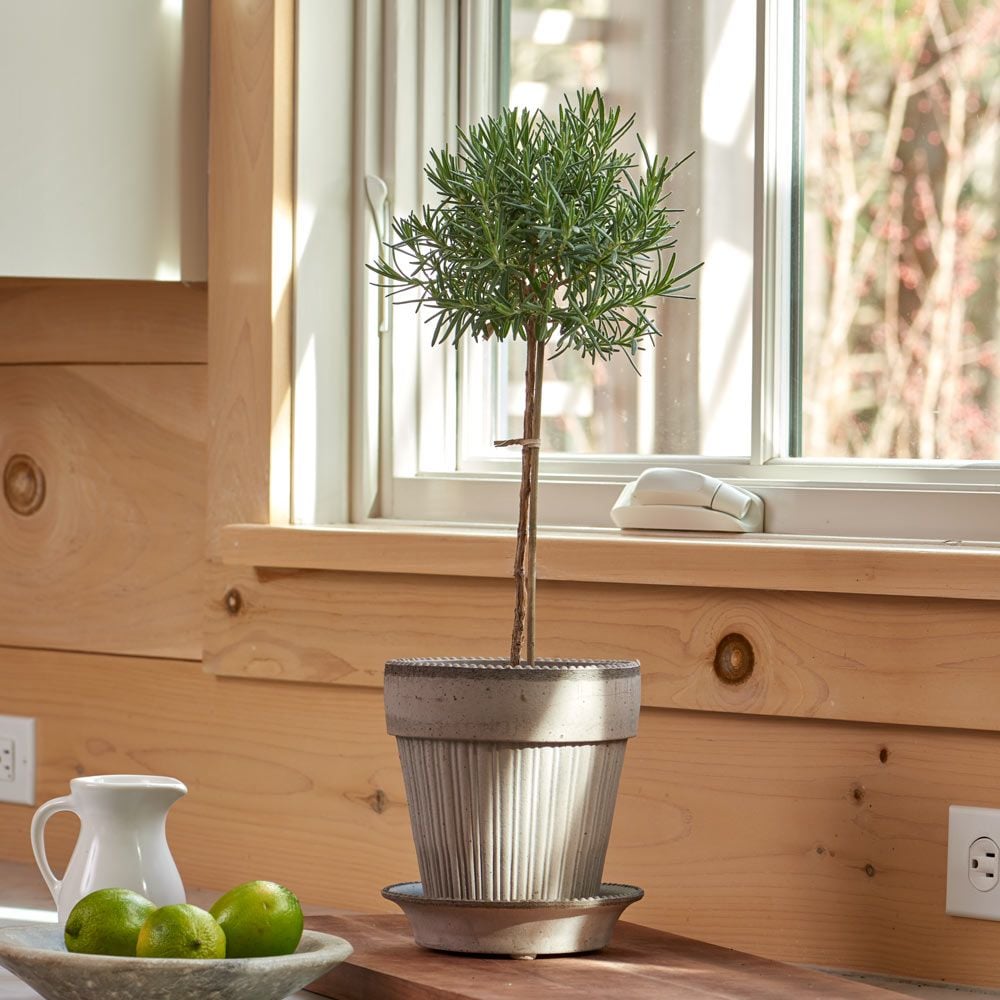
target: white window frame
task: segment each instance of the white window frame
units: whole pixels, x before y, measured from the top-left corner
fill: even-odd
[[[299,0],[298,166],[294,519],[298,524],[394,520],[402,523],[510,524],[521,464],[516,454],[472,455],[460,435],[463,394],[484,385],[488,349],[474,343],[458,352],[430,347],[410,309],[381,307],[364,264],[378,252],[375,219],[365,197],[365,175],[385,178],[391,212],[399,215],[429,200],[422,168],[427,150],[446,141],[456,122],[470,122],[499,102],[499,59],[471,59],[472,52],[502,52],[501,0]],[[624,484],[652,465],[678,465],[737,482],[765,498],[765,532],[793,535],[1000,541],[1000,463],[787,459],[792,298],[794,286],[792,233],[793,149],[792,109],[802,79],[786,57],[801,26],[789,15],[789,0],[758,0],[752,454],[731,460],[693,456],[542,456],[540,522],[548,525],[611,529],[608,512]],[[338,116],[331,125],[331,93]]]

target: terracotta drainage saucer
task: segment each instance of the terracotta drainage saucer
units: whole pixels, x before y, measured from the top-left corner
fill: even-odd
[[[630,885],[603,883],[595,896],[577,899],[550,901],[483,901],[427,898],[419,881],[389,885],[381,894],[401,907],[409,921],[417,944],[435,950],[529,958],[541,955],[571,954],[601,949],[609,943],[616,922],[626,907],[642,898],[644,890]]]

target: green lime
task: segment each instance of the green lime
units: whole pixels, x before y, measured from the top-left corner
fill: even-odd
[[[135,954],[142,958],[220,959],[226,958],[226,938],[221,928],[209,912],[189,904],[176,904],[159,908],[150,914],[140,930]]]
[[[105,888],[91,893],[79,900],[68,916],[64,931],[65,944],[69,952],[134,957],[136,952],[136,942],[143,923],[156,908],[154,904],[134,891],[121,888]]]
[[[291,954],[296,950],[303,932],[303,914],[297,898],[290,890],[273,882],[253,880],[228,891],[212,905],[211,913],[226,934],[228,958],[242,958]]]

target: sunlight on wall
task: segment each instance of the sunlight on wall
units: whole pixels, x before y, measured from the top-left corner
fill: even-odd
[[[702,92],[702,126],[705,137],[712,142],[728,148],[736,141],[749,104],[755,99],[752,87],[737,88],[734,83],[748,79],[745,63],[754,58],[754,48],[746,42],[755,36],[755,5],[747,3],[731,5],[722,33],[714,49]]]
[[[47,923],[54,924],[58,922],[58,917],[55,911],[0,906],[0,923],[5,921]]]
[[[723,454],[734,446],[734,428],[742,427],[747,420],[748,408],[746,372],[753,363],[750,339],[742,335],[748,303],[752,292],[753,258],[746,250],[722,239],[714,239],[709,246],[701,281],[700,303],[702,329],[712,333],[700,339],[701,418],[703,449],[707,454]]]
[[[532,37],[533,43],[543,45],[562,45],[568,40],[574,19],[573,13],[565,9],[550,8],[541,11]]]
[[[546,84],[534,81],[523,81],[515,84],[511,90],[510,103],[511,107],[533,110],[544,107],[550,87]]]
[[[155,275],[155,280],[160,281],[170,281],[175,282],[181,280],[180,268],[176,263],[172,262],[159,261],[156,266]]]
[[[272,217],[272,318],[277,317],[279,311],[283,306],[285,298],[290,294],[290,282],[293,269],[294,247],[294,228],[291,205],[276,205]]]
[[[312,523],[316,513],[317,497],[317,470],[319,466],[319,453],[317,433],[318,422],[314,419],[310,421],[298,421],[296,427],[294,454],[295,467],[294,480],[294,521],[304,523]],[[299,412],[316,414],[318,407],[318,381],[315,334],[299,330],[298,336],[306,341],[301,351],[294,384],[295,402]]]
[[[296,269],[301,263],[308,246],[317,214],[317,206],[302,198],[296,200],[295,213],[295,234],[297,246],[295,257]]]

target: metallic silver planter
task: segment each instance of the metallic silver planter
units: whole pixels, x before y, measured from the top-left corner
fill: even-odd
[[[397,738],[425,899],[496,902],[577,900],[598,895],[626,743],[637,731],[640,696],[639,664],[635,661],[548,660],[512,668],[503,659],[399,659],[386,664],[385,697],[388,731]]]

